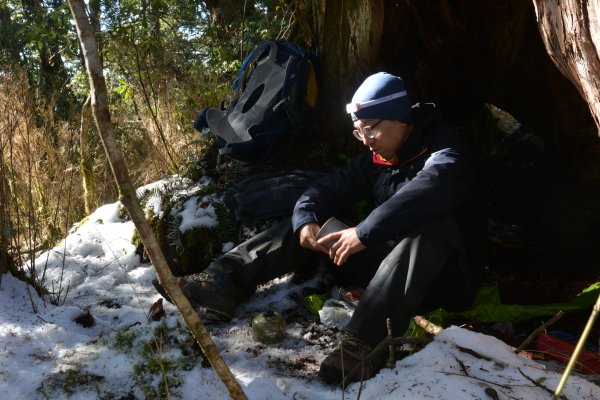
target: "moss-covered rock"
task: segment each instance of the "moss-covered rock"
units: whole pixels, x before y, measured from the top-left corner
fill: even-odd
[[[186,187],[166,185],[160,189],[153,189],[141,194],[140,199],[146,212],[147,219],[160,245],[172,271],[175,276],[182,276],[204,270],[213,259],[222,253],[224,243],[233,241],[237,229],[235,224],[222,200],[223,187],[205,180],[204,184],[190,185]],[[131,241],[137,246],[137,253],[144,259],[143,243],[136,230]]]
[[[225,206],[221,201],[221,197],[217,194],[194,194],[183,198],[172,205],[154,225],[156,234],[174,275],[181,276],[202,271],[207,267],[211,260],[222,253],[223,243],[233,240],[235,229],[234,225]]]

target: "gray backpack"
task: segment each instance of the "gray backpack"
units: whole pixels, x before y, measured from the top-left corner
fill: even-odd
[[[257,47],[244,62],[234,83],[235,97],[227,109],[209,108],[202,111],[195,120],[195,128],[204,133],[213,133],[217,139],[220,155],[227,155],[235,159],[248,162],[262,161],[268,163],[276,162],[282,159],[292,147],[301,130],[302,114],[306,107],[315,105],[317,93],[316,75],[315,71],[316,57],[307,51],[286,41],[268,41]]]

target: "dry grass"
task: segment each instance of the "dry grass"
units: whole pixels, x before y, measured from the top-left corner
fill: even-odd
[[[84,217],[82,178],[80,168],[80,112],[71,113],[69,121],[54,122],[52,107],[44,103],[30,86],[24,73],[16,68],[11,71],[0,73],[0,253],[3,257],[8,253],[18,266],[27,260],[34,261],[39,252],[50,248],[65,236],[71,226]],[[181,126],[181,113],[176,113],[166,92],[155,96],[157,101],[152,111],[143,107],[140,99],[135,97],[113,108],[113,117],[120,146],[128,164],[134,185],[139,186],[159,179],[178,171],[187,152],[191,128]],[[97,190],[95,204],[104,204],[117,201],[117,190],[99,138],[92,124],[90,132],[89,149],[93,164],[92,169]],[[32,278],[37,279],[33,264],[27,272]],[[6,267],[6,263],[0,258],[0,267]]]
[[[26,260],[32,260],[28,272],[31,278],[36,279],[34,260],[37,253],[57,241],[81,212],[79,202],[73,200],[80,196],[78,169],[74,167],[74,150],[76,135],[76,130],[66,122],[54,123],[52,118],[44,118],[45,104],[36,105],[35,93],[30,89],[24,74],[16,70],[0,76],[0,169],[2,184],[0,212],[3,216],[2,231],[2,240],[16,264],[20,265]]]

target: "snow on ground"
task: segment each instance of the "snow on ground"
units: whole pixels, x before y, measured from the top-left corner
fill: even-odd
[[[45,273],[46,286],[56,292],[62,287],[61,296],[54,296],[60,305],[51,305],[49,296],[42,300],[22,282],[9,275],[3,275],[0,289],[0,399],[134,399],[167,398],[167,392],[174,399],[227,399],[228,393],[216,375],[203,361],[175,308],[165,301],[166,318],[158,322],[147,323],[148,308],[160,297],[150,283],[155,274],[151,266],[140,262],[131,241],[134,230],[132,222],[121,220],[119,203],[102,206],[73,231],[64,242],[35,261],[38,274]],[[299,285],[292,284],[289,277],[283,277],[261,288],[230,322],[206,322],[222,355],[250,399],[355,399],[360,395],[360,399],[492,399],[495,393],[498,399],[551,399],[551,394],[542,387],[534,385],[528,378],[554,391],[561,374],[547,370],[545,366],[514,353],[511,348],[495,338],[456,327],[448,328],[422,350],[397,362],[394,368],[384,370],[363,385],[353,384],[342,393],[341,389],[322,383],[317,376],[319,363],[334,345],[322,327],[302,310],[293,315],[306,291],[318,286],[318,278]],[[279,344],[267,345],[256,342],[251,337],[251,320],[255,313],[269,309],[288,314],[287,338]],[[571,376],[563,393],[567,399],[600,399],[600,387],[578,376]],[[91,312],[95,323],[86,329],[73,320],[87,311]]]

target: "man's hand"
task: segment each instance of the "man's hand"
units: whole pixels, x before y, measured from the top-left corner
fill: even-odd
[[[366,246],[361,242],[356,233],[356,228],[352,227],[347,229],[332,233],[321,238],[316,242],[320,245],[329,242],[333,242],[333,243],[328,253],[330,257],[336,265],[341,265],[346,262],[346,261],[350,255],[366,249]]]
[[[326,254],[330,254],[327,248],[318,242],[317,243],[316,234],[320,229],[319,225],[315,223],[310,223],[303,226],[300,231],[299,234],[300,245],[305,248],[316,251],[322,252]]]

